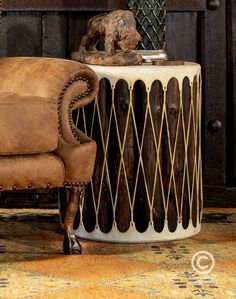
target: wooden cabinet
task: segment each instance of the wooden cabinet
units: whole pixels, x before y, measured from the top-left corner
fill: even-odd
[[[236,57],[236,0],[167,0],[168,17],[167,21],[166,46],[169,57],[182,60],[196,61],[202,65],[203,87],[203,121],[202,125],[204,182],[205,186],[205,206],[236,206],[236,97],[236,76],[235,71]],[[2,33],[0,37],[0,56],[7,56],[23,55],[38,56],[69,57],[71,51],[78,48],[81,37],[85,32],[87,20],[94,14],[124,7],[124,0],[108,1],[71,0],[65,1],[53,0],[55,1],[2,0],[3,5],[2,26]]]

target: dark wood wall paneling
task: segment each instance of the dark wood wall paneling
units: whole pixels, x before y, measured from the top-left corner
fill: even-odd
[[[167,15],[167,19],[166,42],[166,48],[168,55],[169,59],[176,59],[192,61],[197,61],[197,41],[196,37],[197,27],[197,12],[169,12]]]
[[[234,0],[229,0],[227,3],[227,15],[226,13],[227,21],[227,57],[228,61],[227,66],[227,98],[230,99],[227,103],[227,107],[228,122],[228,126],[227,128],[228,132],[233,132],[234,137],[229,139],[227,143],[227,147],[228,149],[227,154],[229,169],[229,175],[228,179],[229,179],[231,183],[236,183],[236,145],[236,128],[236,5]],[[233,148],[235,150],[229,150]]]
[[[125,0],[106,0],[108,1],[100,0],[65,0],[67,1],[59,0],[50,0],[52,1],[44,0],[39,1],[37,0],[2,0],[3,9],[8,10],[15,10],[19,11],[22,10],[26,11],[28,10],[32,11],[36,10],[41,11],[79,11],[103,11],[121,8],[125,8]],[[168,11],[204,11],[206,8],[206,0],[177,0],[167,0],[167,7]]]
[[[205,161],[205,184],[210,185],[218,185],[222,186],[226,184],[226,105],[227,101],[226,94],[226,12],[225,1],[221,1],[220,9],[214,10],[209,10],[203,15],[202,22],[203,36],[202,47],[202,70],[204,83],[204,90],[203,97],[204,103],[205,129],[204,127],[206,141],[204,145]],[[219,120],[222,125],[222,129],[217,132],[213,132],[209,127],[210,121],[214,120]]]
[[[220,7],[216,10],[208,10],[202,17],[202,34],[203,38],[202,45],[202,68],[204,87],[203,93],[205,126],[204,127],[204,145],[203,149],[205,158],[204,168],[205,172],[204,178],[205,184],[205,200],[208,206],[215,206],[236,207],[236,187],[235,174],[236,140],[235,130],[236,120],[235,81],[235,68],[236,56],[235,20],[236,2],[233,0],[221,0]],[[222,129],[214,131],[209,124],[211,120],[216,120],[221,123]]]
[[[236,5],[235,0],[231,0],[230,3],[230,10],[228,10],[230,20],[231,20],[231,40],[229,40],[229,49],[231,49],[229,55],[229,66],[231,67],[231,71],[229,74],[229,76],[228,80],[231,81],[231,86],[230,84],[232,94],[231,96],[233,101],[234,109],[234,160],[234,181],[236,181]],[[231,18],[230,17],[231,14]]]
[[[91,11],[108,11],[119,8],[124,7],[124,0],[105,0],[107,1],[101,0],[39,0],[41,1],[35,0],[2,0],[2,4],[3,10],[12,11],[86,11],[84,12]]]
[[[204,0],[190,0],[192,1],[186,0],[166,0],[168,12],[169,11],[175,11],[173,12],[183,11],[193,12],[200,11],[205,11],[206,7],[206,1]]]
[[[106,10],[107,11],[119,8],[125,8],[125,0],[106,0],[108,1],[100,0],[65,0],[67,1],[59,0],[50,0],[52,1],[44,0],[39,1],[37,0],[2,0],[2,5],[5,10],[15,10],[19,11],[22,10],[26,11],[28,10],[32,11],[36,10],[41,11],[61,11],[59,10],[66,11],[102,11]],[[168,11],[204,11],[206,8],[206,0],[196,0],[192,1],[186,0],[167,0],[167,7]]]
[[[205,185],[205,205],[210,206],[219,205],[230,206],[235,205],[236,192],[235,183],[230,182],[236,177],[236,165],[233,161],[236,156],[236,130],[235,126],[236,104],[235,62],[236,48],[236,2],[232,0],[220,0],[220,7],[216,10],[206,10],[206,0],[197,0],[193,1],[185,0],[167,0],[168,14],[166,38],[167,42],[166,47],[170,58],[185,60],[196,61],[202,65],[203,81],[203,137],[204,167],[205,173],[204,177]],[[78,48],[81,37],[86,31],[87,20],[94,14],[119,8],[123,6],[124,1],[80,1],[70,0],[66,1],[58,0],[51,1],[3,0],[4,14],[3,12],[0,56],[7,56],[24,55],[35,56],[70,57],[70,52]],[[207,124],[214,119],[221,121],[222,129],[217,132],[210,131]],[[231,154],[235,151],[235,155]]]
[[[72,50],[78,48],[81,38],[86,31],[87,20],[93,15],[102,11],[110,11],[122,7],[124,4],[123,0],[113,1],[110,0],[106,1],[96,0],[98,1],[72,0],[65,1],[59,0],[50,1],[46,0],[42,1],[14,0],[2,0],[2,6],[3,10],[2,17],[2,23],[1,48],[0,52],[1,56],[41,56],[65,58],[69,58]]]
[[[67,32],[67,19],[65,14],[60,12],[50,12],[46,13],[42,13],[42,56],[63,58],[67,56],[67,45],[68,41]]]
[[[8,12],[6,16],[7,19],[5,23],[7,27],[6,30],[7,36],[6,40],[7,44],[5,48],[6,52],[6,55],[10,56],[19,55],[18,53],[29,56],[42,56],[41,45],[41,34],[42,28],[41,17],[41,13],[35,12]]]
[[[87,1],[69,0],[65,1],[57,0],[51,1],[7,0],[3,0],[3,17],[3,38],[7,36],[7,40],[3,40],[2,44],[4,49],[1,49],[1,55],[13,56],[17,55],[44,56],[65,57],[69,58],[69,53],[73,50],[78,48],[80,42],[81,36],[85,33],[87,20],[96,12],[101,11],[107,11],[125,6],[124,0],[116,1]],[[193,12],[177,12],[168,14],[167,39],[169,42],[167,46],[169,57],[196,61],[197,52],[196,45],[197,11],[201,11],[205,9],[205,0],[199,0],[191,1],[191,6],[187,0],[181,0],[177,2],[173,0],[167,0],[168,11],[195,11]],[[40,29],[42,32],[42,38],[40,41]],[[15,19],[14,23],[10,22]]]

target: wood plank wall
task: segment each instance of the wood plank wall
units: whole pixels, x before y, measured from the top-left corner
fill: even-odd
[[[236,0],[220,0],[220,7],[216,10],[208,10],[206,4],[208,0],[196,0],[192,1],[184,0],[167,0],[168,16],[167,20],[166,45],[169,58],[179,59],[199,62],[202,66],[203,82],[203,146],[204,162],[205,202],[211,206],[230,206],[235,205],[236,191],[236,145],[236,109],[235,90],[236,34]],[[39,56],[69,58],[71,51],[78,49],[81,38],[85,33],[87,20],[92,16],[103,11],[109,11],[124,6],[124,1],[101,1],[69,0],[65,2],[60,0],[47,1],[25,0],[3,0],[2,31],[0,38],[0,56]],[[210,120],[219,120],[222,126],[221,130],[214,132],[208,127]]]
[[[3,10],[10,11],[73,11],[107,11],[115,9],[126,8],[125,0],[118,0],[114,1],[110,0],[105,1],[103,0],[96,0],[96,2],[93,0],[67,0],[66,2],[61,0],[50,0],[52,1],[44,0],[39,1],[37,0],[2,0]],[[185,0],[166,0],[167,6],[167,11],[204,11],[206,8],[206,0],[191,0],[193,1]]]
[[[2,18],[1,56],[13,56],[18,55],[64,57],[69,58],[70,51],[78,48],[81,37],[86,33],[86,28],[87,20],[97,12],[47,12],[12,11],[8,12],[4,12]],[[197,12],[169,12],[166,37],[167,43],[167,49],[169,57],[195,61],[197,60],[197,41],[196,37],[198,20],[197,17]]]

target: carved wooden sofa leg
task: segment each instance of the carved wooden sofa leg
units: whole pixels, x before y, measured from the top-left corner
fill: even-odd
[[[63,249],[65,254],[81,254],[82,252],[82,248],[79,241],[79,238],[75,236],[75,235],[73,227],[75,217],[79,206],[82,202],[84,198],[86,186],[88,184],[84,183],[78,183],[77,185],[69,188],[70,189],[69,194],[69,198],[66,209],[64,227],[65,232],[64,235]]]

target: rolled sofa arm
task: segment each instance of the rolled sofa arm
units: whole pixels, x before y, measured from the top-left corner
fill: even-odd
[[[10,92],[15,92],[31,94],[37,96],[52,98],[58,98],[64,89],[68,89],[67,84],[77,77],[78,83],[85,83],[80,85],[86,87],[86,81],[78,80],[86,77],[93,82],[94,86],[90,86],[95,90],[97,87],[97,78],[94,72],[86,66],[77,62],[70,60],[53,58],[31,57],[0,57],[0,90]]]
[[[59,122],[58,126],[60,135],[62,139],[69,143],[73,143],[77,138],[73,124],[72,117],[72,111],[90,103],[94,98],[98,90],[98,80],[96,75],[91,69],[84,65],[74,61],[70,60],[52,58],[32,57],[7,57],[5,58],[0,58],[0,90],[8,92],[12,92],[43,97],[50,98],[54,101],[57,101],[58,109]]]
[[[84,134],[77,129],[72,120],[72,111],[90,103],[96,96],[98,89],[98,79],[95,73],[88,67],[75,61],[62,59],[35,57],[7,57],[5,58],[0,58],[0,91],[11,92],[50,98],[53,102],[57,104],[59,138],[58,139],[58,147],[55,152],[63,159],[66,167],[66,180],[71,184],[81,181],[89,181],[92,175],[96,152],[96,144]]]

